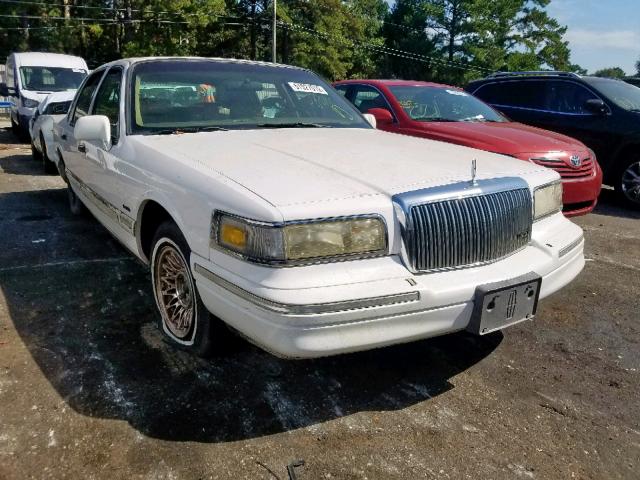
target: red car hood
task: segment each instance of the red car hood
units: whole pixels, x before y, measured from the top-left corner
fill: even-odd
[[[579,141],[564,135],[514,122],[414,122],[415,126],[419,129],[437,136],[437,139],[497,153],[516,156],[523,153],[531,153],[542,154],[561,151],[571,154],[585,155],[587,151],[587,147]]]

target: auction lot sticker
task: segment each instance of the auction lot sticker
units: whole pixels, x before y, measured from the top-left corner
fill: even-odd
[[[328,93],[322,86],[318,85],[308,84],[304,83],[288,82],[288,84],[292,89],[292,90],[297,92],[314,93],[319,94],[328,95]]]

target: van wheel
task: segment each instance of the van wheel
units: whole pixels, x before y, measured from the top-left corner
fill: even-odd
[[[19,136],[19,125],[15,122],[14,121],[12,117],[11,118],[11,129],[13,134],[17,137]]]
[[[620,200],[628,207],[640,209],[640,154],[631,158],[624,162],[619,170],[617,183],[615,186],[616,191]]]
[[[173,346],[203,357],[208,356],[212,350],[212,324],[215,319],[206,309],[198,293],[189,262],[191,251],[184,237],[174,222],[169,221],[162,224],[156,232],[152,243],[151,268],[153,292],[157,307],[160,313],[159,327]]]
[[[42,159],[44,172],[47,174],[54,174],[58,173],[57,168],[54,162],[49,159],[45,141],[42,132],[40,134],[40,141],[42,152]],[[33,145],[32,148],[33,150]]]
[[[86,208],[80,199],[77,195],[73,190],[70,184],[67,184],[67,190],[70,210],[72,214],[78,216],[86,214]]]

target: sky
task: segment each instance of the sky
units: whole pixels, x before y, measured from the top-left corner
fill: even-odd
[[[565,38],[569,43],[572,54],[571,61],[585,68],[591,73],[603,68],[619,66],[629,75],[636,73],[635,64],[640,58],[640,0],[551,0],[547,9],[550,15],[568,28]],[[395,0],[386,0],[391,7]]]
[[[635,64],[640,58],[640,0],[551,0],[547,9],[550,15],[568,28],[565,38],[569,43],[572,55],[571,61],[585,68],[591,73],[602,68],[619,66],[629,75],[636,73]]]

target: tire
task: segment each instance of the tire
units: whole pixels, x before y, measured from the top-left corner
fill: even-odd
[[[197,290],[189,262],[191,251],[184,237],[175,223],[169,221],[160,225],[156,232],[152,243],[151,274],[153,293],[159,313],[159,327],[171,345],[201,357],[207,357],[212,353],[213,347],[212,337],[214,320],[216,333],[220,330],[218,322],[206,309]],[[223,335],[217,335],[218,341]]]
[[[31,145],[31,152],[33,160],[34,160],[37,162],[41,162],[42,160],[42,153],[37,150],[37,149],[32,142]]]
[[[42,157],[43,169],[46,174],[57,174],[58,172],[57,167],[54,162],[49,159],[45,141],[42,132],[40,132],[40,141],[42,152]]]
[[[73,190],[70,184],[67,185],[67,190],[69,202],[69,207],[72,214],[77,216],[86,215],[86,208],[80,199]]]
[[[640,209],[640,154],[635,155],[623,162],[618,170],[616,183],[615,187],[618,197],[622,204],[629,208]]]
[[[14,136],[19,137],[19,125],[15,122],[14,121],[12,117],[10,117],[11,119],[11,129]]]

